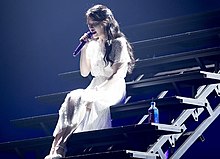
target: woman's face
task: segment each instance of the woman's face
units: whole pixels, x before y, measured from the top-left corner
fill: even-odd
[[[94,39],[99,38],[104,38],[105,37],[104,28],[104,27],[101,22],[94,21],[90,18],[88,18],[87,23],[88,27],[91,32],[96,32],[93,34],[93,38],[96,38]]]

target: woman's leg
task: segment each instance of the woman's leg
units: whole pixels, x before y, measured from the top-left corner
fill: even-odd
[[[50,155],[56,154],[60,154],[63,157],[65,157],[66,151],[66,142],[68,138],[74,130],[74,128],[69,126],[63,129],[62,130],[59,134],[56,135],[52,144],[51,150],[50,151]]]
[[[80,103],[82,90],[75,90],[77,91],[73,91],[67,95],[67,96],[59,111],[59,119],[53,134],[54,138],[54,140],[51,147],[50,154],[46,157],[44,158],[49,159],[54,157],[52,156],[56,156],[58,155],[64,157],[66,152],[66,144],[67,140],[72,133],[77,127],[78,124],[79,126],[79,122],[82,121],[83,118],[85,114],[85,110],[84,108]]]

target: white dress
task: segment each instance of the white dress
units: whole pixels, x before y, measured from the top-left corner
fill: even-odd
[[[59,111],[59,119],[56,127],[53,134],[54,137],[63,130],[62,129],[68,126],[71,126],[73,130],[72,132],[75,133],[83,131],[87,131],[91,130],[107,128],[111,127],[111,121],[109,107],[116,104],[120,103],[125,96],[126,92],[126,88],[125,77],[127,73],[128,67],[128,62],[130,62],[130,58],[128,52],[126,43],[126,39],[124,37],[120,37],[113,41],[112,48],[112,52],[111,59],[116,63],[122,64],[121,66],[114,75],[110,82],[105,86],[100,89],[97,89],[99,85],[106,81],[113,73],[113,70],[110,63],[106,66],[106,65],[103,59],[105,52],[104,46],[102,46],[100,42],[96,41],[91,41],[88,43],[85,51],[87,56],[90,60],[91,66],[91,75],[94,77],[91,82],[89,86],[85,89],[80,89],[74,90],[67,94],[66,98]]]

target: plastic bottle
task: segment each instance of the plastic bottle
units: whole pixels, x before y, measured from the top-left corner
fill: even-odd
[[[149,114],[148,121],[150,123],[159,123],[159,112],[157,106],[156,108],[156,103],[153,101],[152,100],[150,108],[148,110],[148,116]]]

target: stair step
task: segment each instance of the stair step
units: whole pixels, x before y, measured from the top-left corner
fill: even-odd
[[[133,96],[139,94],[139,95],[146,94],[150,94],[152,98],[153,93],[158,95],[161,92],[167,90],[172,90],[176,89],[177,93],[177,95],[181,95],[181,92],[176,88],[184,88],[194,86],[198,86],[210,84],[215,84],[220,82],[220,74],[212,73],[201,71],[195,71],[191,72],[187,72],[180,74],[174,74],[170,75],[158,76],[151,78],[149,78],[138,81],[127,82],[127,95],[131,95]],[[62,92],[45,95],[36,97],[37,100],[47,103],[54,102],[59,103],[63,102],[64,99],[66,95],[69,91],[64,91],[66,92]],[[178,85],[177,87],[174,85]]]
[[[123,148],[131,148],[135,150],[140,149],[147,149],[149,142],[155,142],[159,135],[180,133],[183,131],[180,127],[169,125],[152,123],[152,124],[131,125],[127,126],[116,127],[107,129],[97,130],[91,131],[72,134],[72,135],[68,141],[68,156],[72,155],[76,155],[88,153],[95,153],[103,151],[108,149],[111,147],[112,150],[117,150]],[[53,137],[49,136],[43,137],[23,140],[0,143],[0,152],[7,151],[14,151],[27,150],[22,153],[27,153],[27,151],[30,151],[48,148],[52,142]]]
[[[200,42],[203,38],[205,41],[207,37],[211,37],[216,40],[220,38],[217,37],[216,39],[215,36],[218,36],[220,32],[220,27],[214,27],[216,28],[211,28],[199,30],[186,32],[182,33],[169,35],[155,38],[149,39],[141,39],[143,40],[133,42],[132,45],[133,45],[135,49],[152,47],[156,47],[164,45],[172,44],[179,45],[177,44],[184,42],[186,45],[188,41],[189,42],[191,42],[193,40],[200,40]]]
[[[126,104],[116,105],[110,107],[111,113],[112,122],[115,127],[115,121],[121,119],[126,120],[126,118],[135,117],[137,116],[140,117],[147,114],[147,111],[150,106],[150,102],[153,100],[141,100],[143,101],[134,102]],[[205,105],[204,101],[200,101],[190,98],[175,96],[173,97],[167,97],[159,99],[153,99],[156,103],[158,108],[161,112],[161,116],[164,110],[165,111],[169,111],[171,112],[179,110],[181,111],[185,109],[191,109],[196,108],[205,107]],[[50,135],[56,124],[58,119],[58,113],[54,113],[56,114],[51,114],[35,116],[31,117],[24,118],[12,120],[11,121],[13,124],[19,127],[38,128],[45,130],[46,134]]]
[[[53,93],[45,95],[36,96],[35,99],[36,99],[42,102],[48,103],[52,104],[50,103],[59,103],[61,104],[64,100],[65,96],[66,98],[67,93],[71,92],[69,91],[65,91],[63,92]]]
[[[190,98],[175,96],[173,97],[167,97],[159,99],[154,99],[154,103],[155,101],[156,103],[157,108],[161,111],[169,111],[171,112],[177,110],[192,109],[196,108],[205,107],[205,104],[207,104],[203,101],[201,101]],[[111,116],[112,120],[118,120],[116,119],[126,118],[134,116],[141,116],[146,115],[151,102],[153,101],[151,100],[144,100],[136,102],[120,105],[111,106],[110,108]]]
[[[220,47],[211,47],[213,48],[208,48],[197,50],[190,51],[179,53],[168,55],[151,58],[145,59],[141,59],[136,62],[135,68],[132,74],[127,77],[128,81],[134,80],[135,77],[141,74],[145,74],[145,77],[149,75],[153,75],[157,73],[162,72],[180,69],[196,67],[201,67],[200,63],[197,62],[198,58],[204,65],[204,66],[213,64],[220,59]],[[71,71],[63,73],[58,74],[59,76],[72,81],[77,79],[78,81],[78,78],[83,79],[84,79],[80,74],[79,70],[75,71]],[[204,70],[204,67],[200,68]],[[87,77],[86,79],[89,80]]]
[[[126,150],[121,150],[123,151],[114,151],[95,153],[81,155],[77,155],[68,157],[65,158],[70,159],[96,159],[94,158],[101,159],[113,159],[111,158],[118,159],[130,159],[131,157],[129,153],[126,153]]]
[[[48,147],[52,143],[53,137],[51,136],[45,136],[47,137],[43,137],[28,139],[19,140],[15,141],[12,141],[0,143],[0,152],[12,150],[12,151],[16,149],[36,149],[38,146],[38,148],[43,147]]]
[[[57,121],[58,117],[58,113],[53,113],[55,114],[51,114],[41,115],[29,117],[18,119],[11,120],[12,123],[20,126],[29,127],[34,125],[38,125],[39,123],[39,127],[41,123],[47,124],[48,122],[48,126],[52,126],[51,123],[53,123]]]
[[[188,72],[177,74],[161,76],[153,77],[154,78],[149,78],[138,81],[131,82],[127,82],[128,95],[133,95],[138,94],[158,92],[158,94],[163,91],[168,90],[176,89],[177,95],[181,95],[180,88],[192,87],[193,86],[194,91],[191,96],[195,94],[196,89],[194,89],[199,87],[199,86],[211,84],[215,84],[220,82],[220,74],[215,73],[211,73],[203,71],[196,71],[194,72]]]
[[[51,135],[54,130],[55,127],[58,119],[58,113],[53,113],[55,114],[38,115],[38,116],[29,117],[18,119],[11,120],[10,122],[14,125],[18,127],[24,127],[37,129],[41,128],[40,129],[44,130],[45,134],[47,135]]]
[[[71,140],[72,139],[69,143],[70,147],[69,154],[67,155],[82,154],[82,152],[87,153],[102,152],[107,150],[108,149],[114,150],[123,149],[141,150],[147,148],[149,144],[151,144],[156,141],[156,140],[159,135],[170,134],[181,133],[182,131],[179,127],[169,126],[171,125],[160,124],[159,125],[153,123],[151,124],[132,125],[126,126],[116,127],[109,129],[99,130],[87,132],[83,132],[78,134],[77,133],[71,136]]]
[[[118,159],[137,159],[141,157],[145,158],[146,159],[156,159],[157,156],[152,154],[148,154],[144,152],[135,151],[127,150],[120,150],[116,151],[109,151],[97,153],[86,154],[82,155],[78,155],[67,157],[65,158],[70,159],[96,159],[94,158],[103,159],[113,159],[111,158]],[[148,157],[150,158],[147,158]]]
[[[129,26],[124,27],[123,30],[126,34],[128,37],[128,39],[132,39],[134,41],[140,40],[142,39],[159,37],[168,35],[181,33],[185,32],[198,30],[220,26],[220,10],[216,10],[212,11],[199,13],[183,16],[166,19],[159,20],[145,23],[137,24]]]
[[[159,37],[151,39],[145,38],[147,39],[141,39],[140,41],[136,41],[132,43],[133,46],[135,51],[135,55],[139,58],[141,59],[157,57],[172,54],[174,54],[178,52],[185,52],[191,50],[195,50],[202,49],[210,47],[215,47],[219,46],[219,41],[220,27],[215,27],[217,28],[211,28],[203,30],[199,30],[195,31],[182,33],[178,34],[168,35],[163,37]]]

